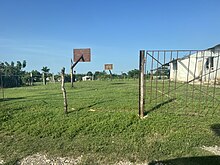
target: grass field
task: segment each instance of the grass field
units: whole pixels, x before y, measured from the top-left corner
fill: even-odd
[[[70,84],[66,84],[68,103],[68,109],[69,113],[65,115],[63,109],[63,99],[60,84],[49,84],[45,86],[39,86],[5,89],[5,99],[0,99],[0,159],[9,164],[13,164],[24,157],[37,153],[45,153],[52,156],[71,156],[76,157],[83,155],[82,164],[112,164],[121,161],[127,161],[135,163],[133,164],[147,162],[153,164],[153,161],[165,161],[166,163],[183,164],[220,164],[220,158],[200,148],[204,146],[220,146],[220,121],[219,108],[211,115],[181,115],[175,112],[175,102],[172,102],[172,107],[168,105],[160,106],[149,112],[146,118],[141,120],[138,116],[138,81],[133,80],[125,81],[102,81],[80,82],[75,83],[74,89],[70,88]],[[172,108],[172,113],[166,112]],[[164,110],[164,106],[166,106],[166,111]],[[190,111],[188,107],[187,112]]]

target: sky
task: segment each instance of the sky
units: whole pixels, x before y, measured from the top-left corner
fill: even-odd
[[[84,73],[104,70],[104,64],[113,64],[113,73],[119,74],[139,67],[139,50],[182,49],[205,49],[216,45],[220,43],[220,12],[219,8],[220,4],[220,0],[0,0],[0,61],[4,62],[19,61],[27,60],[27,64],[26,71],[36,70],[40,71],[45,66],[50,67],[50,72],[56,74],[60,71],[62,67],[66,67],[66,72],[70,73],[70,61],[73,56],[73,49],[84,48],[91,48],[91,62],[78,63],[74,69],[78,73]]]

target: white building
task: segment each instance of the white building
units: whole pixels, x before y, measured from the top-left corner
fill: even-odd
[[[93,77],[91,76],[83,76],[82,79],[82,81],[88,81],[93,80]]]
[[[203,51],[194,52],[194,53],[189,55],[182,58],[175,59],[170,62],[170,79],[173,81],[189,82],[196,81],[202,81],[203,83],[208,82],[214,82],[215,80],[220,83],[220,44],[208,49]]]

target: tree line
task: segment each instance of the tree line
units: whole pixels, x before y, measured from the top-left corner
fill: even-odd
[[[21,75],[25,75],[25,71],[21,70],[26,67],[26,61],[24,60],[23,62],[17,61],[16,65],[13,61],[11,63],[5,62],[0,62],[0,82],[2,87],[8,87],[21,86],[23,83],[23,77],[21,77]]]
[[[51,81],[55,82],[56,81],[61,81],[60,77],[60,73],[54,74],[50,73],[50,69],[46,66],[42,67],[41,71],[35,70],[30,71],[32,72],[28,72],[24,70],[27,64],[25,60],[23,61],[17,61],[16,63],[12,61],[11,63],[5,62],[0,62],[0,83],[2,87],[16,87],[24,85],[31,85],[31,83],[41,82],[46,85],[46,82]],[[74,75],[74,80],[77,81],[81,81],[83,76],[91,76],[93,80],[98,80],[119,79],[138,79],[139,77],[139,70],[137,69],[133,69],[127,72],[122,72],[119,74],[111,74],[106,71],[96,71],[93,73],[92,71],[88,71],[88,72],[84,74],[80,74],[76,73]],[[169,71],[168,68],[162,68],[153,73],[154,77],[156,75],[169,75]],[[71,79],[71,78],[70,74],[66,74],[65,77],[65,81],[70,83]],[[147,72],[146,77],[150,77],[151,72]]]
[[[47,67],[43,67],[41,70],[42,72],[35,70],[33,70],[30,72],[25,71],[24,69],[26,66],[27,65],[26,60],[23,60],[23,62],[19,61],[16,62],[16,63],[12,61],[11,63],[5,62],[1,62],[0,60],[0,83],[1,87],[17,87],[30,84],[32,82],[42,82],[44,78],[45,79],[52,76],[51,72],[50,74],[49,71],[50,69]],[[42,76],[45,75],[44,77]],[[45,81],[46,83],[46,80]]]

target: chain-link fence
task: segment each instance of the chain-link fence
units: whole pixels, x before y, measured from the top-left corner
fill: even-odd
[[[42,84],[46,85],[48,83],[55,83],[61,80],[59,76],[54,77],[54,75],[50,76],[40,75],[36,76],[28,75],[29,76],[25,75],[0,75],[0,98],[4,99],[6,94],[7,88],[14,88],[24,86],[29,86],[42,85]]]

